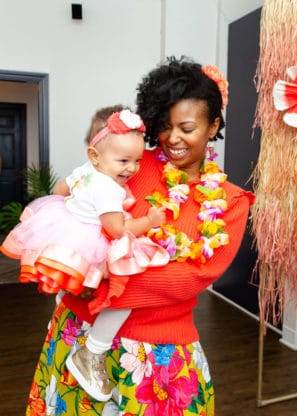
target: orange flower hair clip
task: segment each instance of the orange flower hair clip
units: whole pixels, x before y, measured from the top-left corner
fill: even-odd
[[[214,81],[217,85],[220,91],[222,98],[222,109],[224,109],[228,103],[228,88],[229,84],[222,73],[221,72],[216,66],[211,65],[207,65],[201,68],[204,74]]]

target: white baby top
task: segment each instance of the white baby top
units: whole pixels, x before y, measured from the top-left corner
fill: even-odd
[[[66,208],[83,222],[98,224],[101,224],[98,217],[104,213],[111,212],[124,212],[123,205],[126,195],[126,190],[118,184],[110,177],[96,170],[89,161],[83,165],[76,168],[66,179],[71,195],[65,198]]]

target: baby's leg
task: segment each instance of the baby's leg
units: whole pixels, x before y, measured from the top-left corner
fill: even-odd
[[[124,322],[132,311],[127,309],[111,309],[102,311],[97,317],[84,346],[79,349],[67,358],[66,363],[67,367],[74,376],[78,382],[91,396],[100,401],[105,401],[109,400],[112,394],[105,368],[105,359],[106,353],[111,347],[113,339]]]
[[[113,339],[122,325],[131,313],[131,309],[106,309],[101,312],[97,317],[91,329],[88,337],[86,343],[86,347],[92,352],[97,354],[101,354],[106,351],[110,349],[112,344]]]

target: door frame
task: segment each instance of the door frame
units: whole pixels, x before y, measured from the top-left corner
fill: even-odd
[[[39,164],[49,165],[49,75],[45,73],[40,73],[4,70],[0,69],[0,81],[22,82],[38,84],[39,90],[38,104],[39,108],[38,124],[39,148]]]
[[[13,137],[11,141],[13,142],[9,153],[14,153],[14,156],[12,156],[11,165],[7,167],[5,173],[0,171],[1,192],[4,191],[5,196],[3,195],[0,202],[1,209],[5,205],[13,201],[17,201],[24,204],[24,193],[25,189],[24,180],[21,173],[27,166],[27,134],[26,130],[27,118],[27,104],[20,102],[14,102],[0,101],[0,112],[3,117],[13,120],[9,126],[9,123],[1,126],[1,134]],[[9,161],[9,157],[4,151],[0,156],[8,157]],[[12,192],[6,190],[6,186],[10,189],[15,189]]]

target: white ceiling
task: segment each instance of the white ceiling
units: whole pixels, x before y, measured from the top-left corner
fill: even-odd
[[[258,8],[263,6],[264,0],[218,0],[218,3],[220,10],[229,22],[236,20]]]

